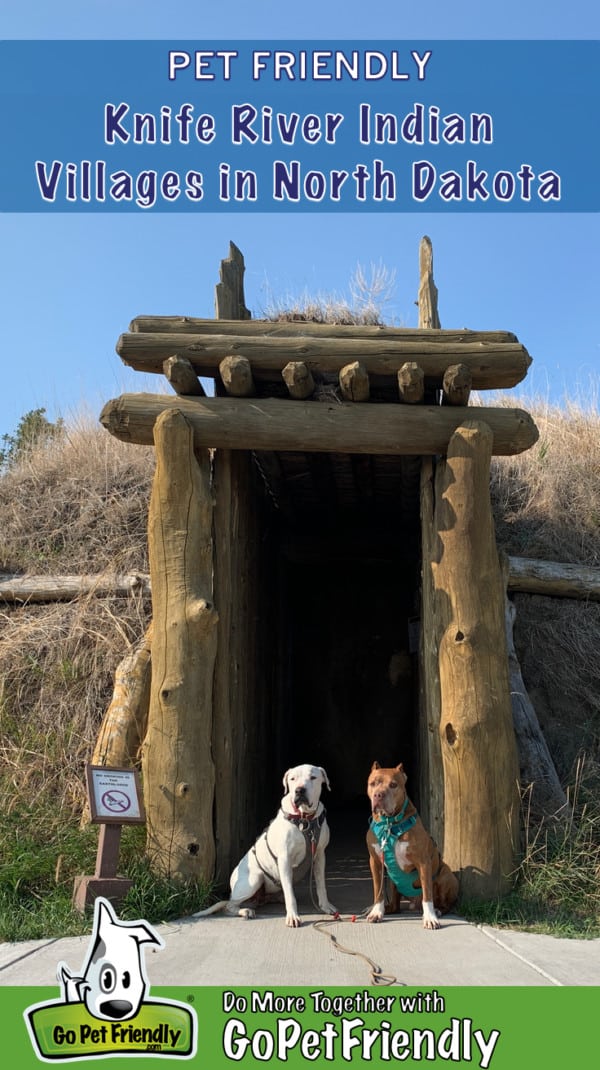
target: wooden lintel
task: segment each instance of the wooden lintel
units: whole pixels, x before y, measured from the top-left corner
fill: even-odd
[[[339,373],[339,382],[342,395],[346,401],[361,402],[368,401],[370,393],[369,377],[368,373],[363,364],[359,361],[355,361],[342,367]]]
[[[422,402],[424,397],[424,373],[421,367],[415,362],[406,362],[398,371],[397,375],[399,395],[402,402],[409,404],[413,404]]]
[[[122,335],[117,344],[117,351],[124,363],[139,371],[162,373],[164,360],[175,352],[188,358],[197,375],[216,378],[222,358],[233,355],[246,357],[250,361],[255,379],[279,379],[283,368],[291,361],[303,361],[312,373],[337,374],[347,364],[359,359],[369,375],[395,379],[398,371],[406,361],[417,361],[428,381],[441,384],[444,373],[450,364],[463,363],[470,368],[475,389],[504,389],[514,386],[524,378],[531,363],[527,350],[520,343],[480,338],[473,341],[468,334],[452,332],[448,339],[445,332],[406,332],[398,339],[383,331],[377,335],[357,335],[346,337],[328,335],[276,335],[264,332],[234,334],[133,332]]]
[[[196,447],[260,450],[420,455],[444,453],[451,437],[463,420],[473,418],[475,412],[489,424],[493,434],[492,452],[497,455],[521,453],[538,439],[538,431],[530,415],[522,410],[503,408],[472,408],[432,406],[403,406],[392,404],[363,405],[292,401],[288,399],[184,398],[145,394],[127,394],[106,403],[99,418],[103,426],[116,437],[129,442],[152,445],[155,420],[166,409],[180,409],[193,428]]]

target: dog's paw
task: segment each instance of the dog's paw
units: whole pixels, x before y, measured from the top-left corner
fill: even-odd
[[[384,905],[376,904],[371,910],[367,916],[366,920],[369,922],[378,923],[384,920],[385,910]]]
[[[440,928],[439,913],[434,907],[432,903],[424,902],[423,905],[423,928],[435,930]]]
[[[300,927],[301,923],[300,919],[297,914],[289,913],[286,916],[286,926],[295,928]]]
[[[252,908],[242,908],[238,911],[238,915],[246,920],[249,920],[255,918],[256,914]]]
[[[323,902],[325,903],[319,902],[319,907],[323,913],[331,915],[335,915],[339,913],[336,907],[327,901]]]

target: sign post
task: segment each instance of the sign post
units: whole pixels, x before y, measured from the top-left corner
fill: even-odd
[[[82,912],[100,896],[105,897],[118,907],[134,882],[129,879],[117,876],[121,833],[123,824],[140,824],[145,822],[145,817],[138,771],[131,768],[116,768],[86,764],[86,783],[92,823],[100,824],[100,830],[95,872],[93,876],[81,875],[75,879],[73,901],[75,908]]]

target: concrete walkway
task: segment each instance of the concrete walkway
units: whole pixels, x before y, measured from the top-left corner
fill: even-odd
[[[371,885],[365,851],[359,848],[328,860],[328,887],[330,899],[338,907],[344,920],[333,922],[314,911],[308,886],[300,885],[298,898],[303,924],[298,930],[285,927],[283,905],[274,904],[261,908],[253,921],[216,915],[202,919],[184,919],[156,927],[166,943],[163,950],[144,949],[147,972],[152,986],[364,986],[373,983],[368,959],[397,984],[413,987],[448,986],[600,986],[600,939],[585,942],[476,926],[456,916],[444,917],[440,931],[424,931],[420,917],[411,912],[387,917],[381,925],[349,920],[354,913],[359,914],[371,903]],[[56,985],[56,965],[63,960],[76,973],[84,963],[90,938],[80,937],[0,945],[0,985]],[[326,921],[320,930],[312,924]]]

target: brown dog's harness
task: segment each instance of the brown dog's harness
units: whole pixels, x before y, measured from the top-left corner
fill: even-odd
[[[293,814],[280,810],[285,819],[294,824],[303,835],[305,840],[307,850],[310,854],[311,860],[315,853],[321,828],[326,818],[326,811],[324,807],[320,814],[311,817],[300,812]],[[252,849],[257,864],[262,873],[272,882],[280,886],[278,863],[278,858],[273,851],[268,841],[268,827]],[[267,849],[275,864],[275,875],[267,871],[261,863],[256,850],[256,846],[263,838]],[[304,859],[292,870],[293,877],[306,860],[306,854]]]

